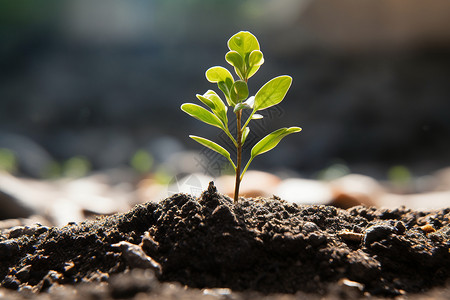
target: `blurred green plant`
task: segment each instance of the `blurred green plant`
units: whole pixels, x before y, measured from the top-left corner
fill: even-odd
[[[18,166],[17,165],[17,158],[15,154],[12,150],[5,148],[0,148],[0,170],[5,171],[9,173],[13,173],[17,171]]]
[[[350,174],[350,170],[348,166],[343,162],[337,162],[332,164],[318,173],[317,178],[318,180],[329,181],[334,180],[347,175]]]
[[[413,178],[413,177],[410,171],[406,166],[400,165],[395,165],[397,166],[392,166],[388,171],[387,177],[391,184],[399,188],[403,188],[410,184]]]
[[[248,81],[259,69],[264,62],[263,54],[260,50],[260,46],[256,37],[248,31],[241,31],[231,37],[228,41],[229,52],[225,55],[226,61],[231,65],[239,78],[235,80],[232,75],[225,67],[215,66],[208,69],[205,74],[208,81],[217,84],[219,89],[223,92],[228,107],[215,91],[209,90],[202,95],[196,95],[199,100],[210,109],[210,111],[196,104],[186,103],[181,106],[182,110],[191,116],[207,124],[220,128],[230,139],[236,148],[236,165],[232,160],[229,152],[218,144],[205,138],[192,135],[189,136],[202,145],[218,153],[226,158],[234,168],[236,178],[235,183],[234,203],[238,203],[239,187],[244,175],[253,159],[257,156],[273,149],[286,136],[292,133],[300,132],[302,128],[296,127],[282,128],[270,133],[253,146],[249,160],[241,172],[243,146],[250,131],[249,124],[251,120],[263,118],[258,112],[278,104],[283,100],[292,82],[292,78],[286,75],[275,77],[262,86],[254,96],[249,97]],[[236,116],[236,136],[234,137],[229,129],[227,112],[229,106]],[[242,125],[243,109],[252,111]]]
[[[53,160],[46,165],[41,175],[41,178],[46,179],[56,179],[62,176],[62,164],[57,161]]]
[[[63,175],[67,177],[72,177],[76,178],[86,176],[87,174],[91,169],[91,163],[85,157],[81,156],[76,156],[71,158],[64,162],[62,169],[63,169]]]
[[[143,174],[149,172],[153,164],[153,158],[151,154],[147,151],[143,149],[138,149],[135,154],[131,157],[130,164],[134,170],[135,170],[139,173]]]

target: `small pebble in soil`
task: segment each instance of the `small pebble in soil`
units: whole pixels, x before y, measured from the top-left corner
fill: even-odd
[[[15,290],[17,290],[20,284],[19,280],[14,276],[10,276],[12,275],[5,277],[5,278],[1,283],[0,285],[5,288]]]
[[[435,228],[431,225],[429,224],[427,224],[419,228],[422,230],[427,234],[431,233],[436,232]]]
[[[146,255],[140,246],[130,243],[126,241],[122,241],[111,246],[113,247],[120,248],[125,259],[130,267],[134,268],[147,269],[151,269],[160,274],[161,270],[160,264],[153,260],[150,256]]]
[[[406,232],[406,228],[405,224],[401,221],[398,221],[395,225],[395,227],[397,231],[397,233],[402,235],[403,234]]]
[[[373,243],[381,240],[391,235],[395,230],[395,228],[391,226],[385,225],[376,225],[369,227],[365,232],[364,239],[364,243],[366,247],[368,247]]]
[[[0,242],[0,260],[3,260],[11,257],[17,254],[19,250],[19,246],[15,241],[5,240],[7,241]]]
[[[311,222],[305,222],[303,225],[302,229],[307,233],[314,232],[314,231],[318,231],[319,229],[319,228],[315,223]]]
[[[363,240],[364,235],[360,233],[356,233],[351,231],[345,230],[338,232],[339,237],[348,242],[352,242],[359,243]]]

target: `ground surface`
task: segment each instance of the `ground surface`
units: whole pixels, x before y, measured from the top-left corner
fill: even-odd
[[[42,226],[18,227],[2,231],[0,237],[0,297],[11,299],[74,299],[78,298],[93,299],[128,298],[143,299],[251,299],[255,297],[263,299],[320,299],[402,296],[420,299],[426,294],[431,299],[449,299],[449,288],[445,286],[450,278],[450,209],[428,212],[416,212],[403,208],[392,210],[358,207],[344,210],[328,206],[300,206],[277,199],[243,199],[235,206],[229,198],[218,193],[211,184],[199,199],[183,194],[177,194],[161,202],[139,205],[127,213],[114,215],[59,228]]]

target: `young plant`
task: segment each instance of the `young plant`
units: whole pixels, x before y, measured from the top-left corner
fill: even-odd
[[[264,62],[263,54],[260,50],[259,42],[254,35],[246,31],[241,31],[231,37],[228,41],[229,52],[225,56],[226,61],[231,65],[239,78],[235,80],[232,75],[225,67],[215,66],[208,69],[205,74],[208,81],[212,83],[217,83],[218,87],[224,94],[228,107],[216,92],[209,90],[203,95],[195,95],[210,111],[196,104],[186,103],[181,106],[182,110],[191,116],[203,122],[221,129],[230,139],[236,148],[236,165],[232,160],[229,152],[217,143],[201,137],[190,135],[192,139],[227,158],[235,171],[235,184],[234,203],[238,203],[239,187],[244,175],[253,159],[257,156],[271,150],[278,145],[282,138],[292,133],[301,131],[300,127],[281,128],[269,134],[253,146],[249,160],[241,172],[242,162],[242,149],[250,130],[249,125],[250,121],[263,118],[258,112],[278,104],[283,100],[292,82],[292,78],[286,75],[275,77],[260,88],[256,95],[249,98],[248,79],[253,76]],[[237,127],[235,136],[229,131],[227,111],[229,106],[236,116]],[[243,124],[243,109],[251,111]]]

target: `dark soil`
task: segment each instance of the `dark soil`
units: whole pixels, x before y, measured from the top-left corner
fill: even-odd
[[[234,205],[231,199],[216,192],[215,186],[211,185],[199,199],[183,194],[177,194],[161,202],[139,205],[129,212],[56,228],[42,226],[13,228],[0,234],[0,298],[17,299],[46,296],[52,299],[74,299],[80,297],[90,299],[131,298],[144,294],[160,299],[198,299],[202,297],[237,299],[247,299],[256,293],[263,299],[291,299],[276,294],[292,294],[293,298],[308,294],[308,299],[327,297],[358,298],[364,296],[390,297],[405,294],[419,298],[427,293],[434,299],[446,299],[449,288],[444,286],[450,278],[450,209],[430,212],[418,212],[403,208],[393,210],[357,207],[346,210],[328,206],[301,206],[278,199],[241,199],[238,205]]]

